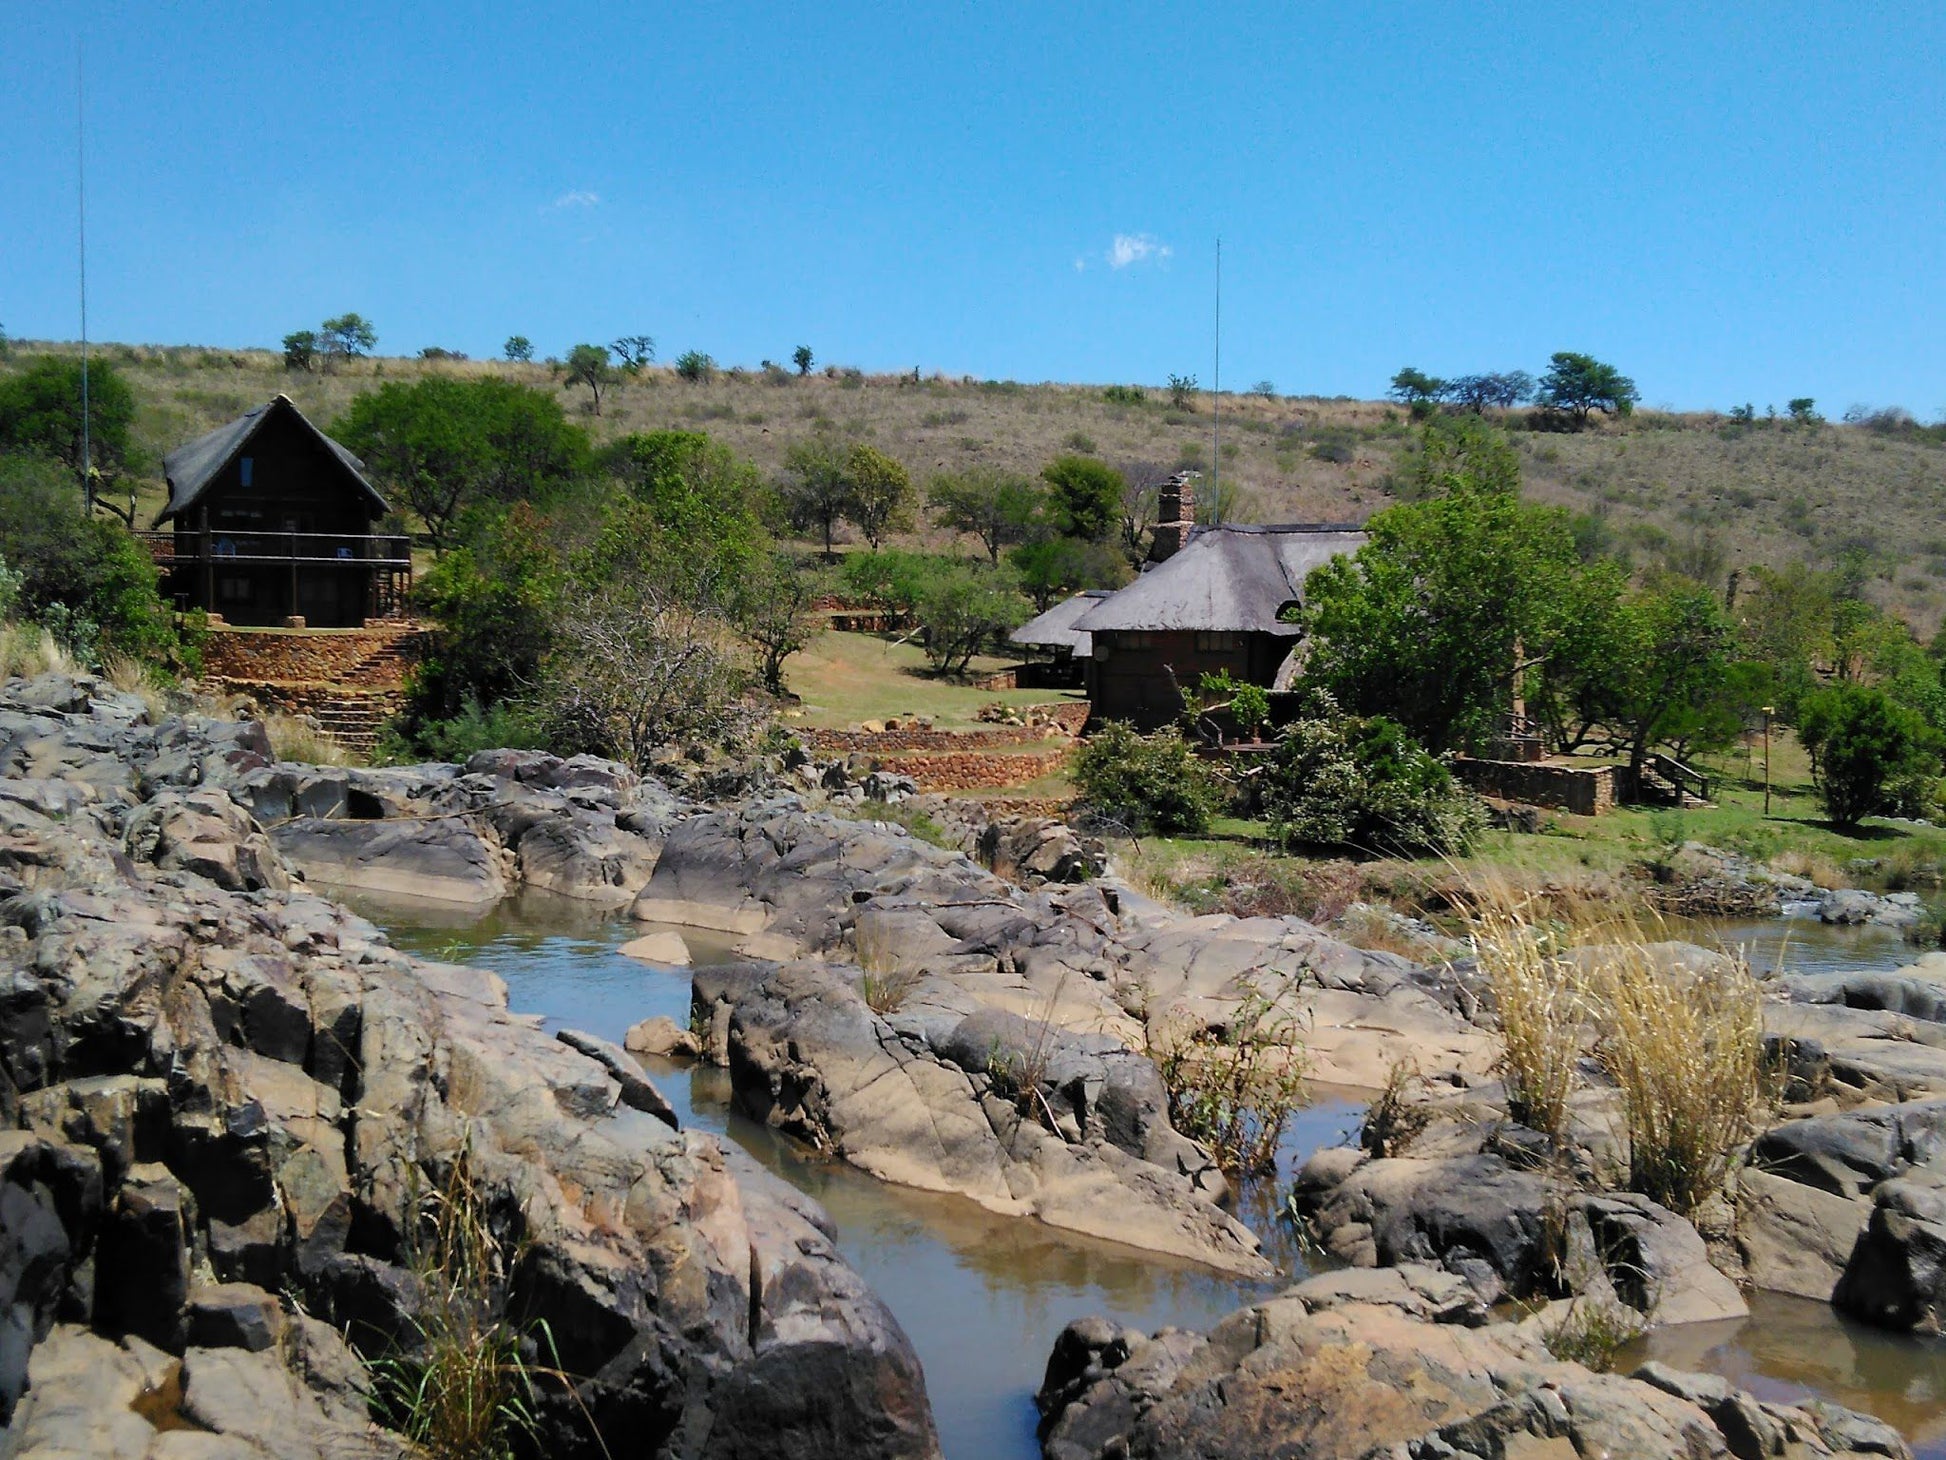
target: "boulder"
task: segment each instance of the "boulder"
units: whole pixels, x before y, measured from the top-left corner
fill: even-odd
[[[219,886],[233,891],[281,890],[290,884],[284,866],[267,837],[226,792],[202,790],[160,795],[130,815],[124,837],[125,850],[133,859],[167,869],[178,869],[208,878]]]
[[[1946,1332],[1946,1170],[1928,1169],[1885,1182],[1874,1190],[1871,1216],[1831,1300],[1841,1310],[1882,1326],[1931,1334]]]
[[[701,1045],[696,1035],[666,1016],[659,1015],[637,1023],[625,1032],[624,1047],[630,1054],[660,1057],[694,1057],[701,1051]]]
[[[305,817],[275,827],[270,836],[287,865],[302,873],[307,882],[388,897],[483,906],[499,900],[508,891],[498,849],[489,843],[470,819],[459,817],[405,820],[331,821]]]

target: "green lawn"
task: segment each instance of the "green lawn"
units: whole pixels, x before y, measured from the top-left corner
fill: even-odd
[[[801,712],[786,722],[817,728],[846,729],[863,721],[926,716],[940,729],[976,728],[979,709],[997,701],[1020,705],[1052,703],[1085,698],[1077,692],[1046,689],[987,691],[932,675],[924,651],[915,644],[898,642],[894,636],[827,631],[785,664],[785,687],[802,698]],[[1014,660],[983,657],[973,660],[972,675],[977,677],[1009,666]]]
[[[1714,804],[1682,811],[1621,807],[1596,818],[1544,812],[1541,835],[1489,832],[1469,856],[1451,861],[1373,861],[1358,869],[1362,885],[1376,896],[1395,890],[1408,903],[1416,890],[1450,880],[1499,874],[1523,886],[1543,883],[1582,888],[1597,896],[1620,885],[1621,876],[1689,841],[1706,843],[1829,885],[1938,887],[1946,878],[1946,827],[1914,825],[1877,818],[1844,832],[1826,822],[1810,781],[1808,761],[1786,731],[1773,739],[1771,805],[1765,815],[1761,751],[1703,758],[1696,766],[1712,775]],[[1117,846],[1126,868],[1155,893],[1179,892],[1192,906],[1215,901],[1226,886],[1242,880],[1301,883],[1338,858],[1285,855],[1268,848],[1263,823],[1225,818],[1202,837],[1125,839]]]

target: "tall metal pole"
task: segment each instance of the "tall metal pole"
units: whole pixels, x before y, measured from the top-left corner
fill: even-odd
[[[1221,240],[1219,235],[1216,240],[1215,288],[1215,326],[1213,380],[1212,473],[1211,508],[1218,511],[1221,500],[1220,489],[1220,338],[1221,316]]]
[[[82,42],[77,36],[77,174],[78,246],[81,352],[81,375],[80,468],[83,488],[84,514],[91,516],[94,504],[94,485],[91,467],[91,448],[85,230],[85,75]]]

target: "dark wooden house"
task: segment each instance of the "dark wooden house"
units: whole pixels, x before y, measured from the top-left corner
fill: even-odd
[[[203,609],[231,624],[247,626],[352,627],[403,611],[412,576],[409,539],[373,532],[389,506],[365,477],[359,460],[309,421],[285,395],[170,453],[164,464],[171,497],[153,526],[171,529],[143,534],[165,574],[165,591],[180,609]]]
[[[1204,673],[1227,672],[1238,679],[1273,689],[1298,640],[1299,628],[1282,620],[1285,610],[1301,602],[1304,581],[1312,571],[1340,554],[1355,552],[1367,539],[1357,528],[1343,525],[1253,525],[1193,526],[1193,501],[1187,481],[1180,477],[1164,488],[1153,559],[1134,582],[1098,601],[1067,626],[1090,640],[1085,677],[1094,720],[1125,720],[1147,730],[1174,721],[1183,712],[1183,690],[1193,690]]]

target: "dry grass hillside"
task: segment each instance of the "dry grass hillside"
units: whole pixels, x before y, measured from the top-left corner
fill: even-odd
[[[167,450],[282,391],[324,425],[377,380],[412,379],[426,372],[500,373],[562,393],[564,405],[601,440],[637,430],[677,427],[707,431],[773,472],[791,441],[821,428],[863,437],[903,461],[916,477],[975,462],[1032,471],[1061,451],[1079,451],[1151,469],[1210,468],[1212,415],[1207,396],[1176,409],[1162,389],[1146,389],[1140,404],[1106,399],[1102,387],[959,379],[731,370],[696,384],[656,367],[606,394],[600,417],[587,413],[587,391],[563,386],[558,369],[489,362],[354,361],[333,374],[288,373],[276,353],[109,345],[99,351],[126,374],[140,402],[136,434],[154,465]],[[1874,566],[1873,596],[1930,635],[1946,616],[1946,431],[1742,424],[1718,415],[1644,413],[1579,434],[1516,431],[1532,496],[1603,516],[1616,543],[1641,561],[1669,555],[1719,574],[1750,563],[1830,562],[1849,549],[1864,549]],[[1415,434],[1401,411],[1385,403],[1234,395],[1222,401],[1222,478],[1242,490],[1241,516],[1256,520],[1361,520],[1389,502],[1391,481]],[[162,499],[158,481],[142,493],[145,507]],[[20,341],[15,362],[42,348]]]

